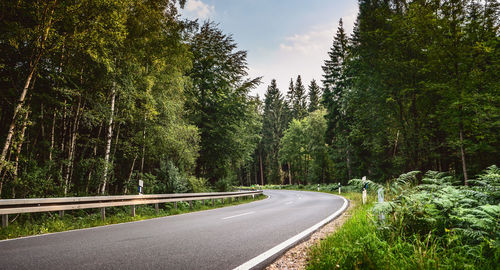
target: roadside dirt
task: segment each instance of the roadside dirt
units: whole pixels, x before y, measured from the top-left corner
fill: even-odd
[[[264,269],[269,270],[294,270],[305,269],[307,263],[308,257],[308,253],[309,249],[320,241],[324,239],[329,235],[333,233],[344,224],[344,223],[351,215],[351,210],[354,205],[352,201],[350,203],[349,208],[341,215],[337,218],[327,224],[311,235],[310,238],[300,243],[294,247],[290,249],[284,254]]]

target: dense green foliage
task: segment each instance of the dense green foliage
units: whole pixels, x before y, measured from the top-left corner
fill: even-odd
[[[249,90],[259,83],[259,78],[251,80],[246,80],[246,51],[235,51],[236,45],[231,36],[225,35],[211,23],[205,23],[193,37],[191,49],[193,53],[193,68],[189,74],[193,81],[193,85],[188,92],[189,99],[188,108],[191,117],[198,127],[201,135],[200,156],[196,165],[196,176],[207,178],[213,183],[231,176],[232,171],[234,175],[234,168],[239,168],[245,163],[251,160],[250,156],[259,140],[260,124],[257,113],[256,107],[258,103],[248,97]]]
[[[326,174],[329,167],[327,153],[327,149],[324,143],[324,136],[326,129],[326,123],[324,118],[326,110],[322,109],[313,112],[301,120],[293,119],[281,140],[279,154],[283,164],[288,164],[289,184],[292,184],[292,179],[297,179],[296,182],[313,183],[319,181],[323,182],[327,179]]]
[[[346,39],[341,28],[335,38],[330,57],[324,68],[332,71],[324,76],[326,81],[333,78],[332,97],[324,100],[329,111],[329,131],[327,142],[333,141],[332,157],[336,164],[343,159],[347,165],[334,173],[342,179],[368,175],[375,179],[386,179],[395,176],[404,171],[419,170],[454,171],[467,181],[467,173],[474,175],[487,166],[498,162],[500,137],[497,132],[500,115],[499,55],[498,20],[498,1],[389,1],[367,0],[359,2],[360,10],[354,31],[345,50]]]
[[[291,183],[340,182],[346,184],[348,179],[367,176],[378,183],[393,178],[405,171],[419,170],[450,171],[467,185],[469,177],[476,175],[484,168],[499,161],[500,151],[500,80],[499,2],[495,1],[458,0],[452,1],[360,0],[358,17],[352,34],[347,35],[341,19],[323,67],[321,104],[325,110],[326,129],[323,138],[314,137],[316,145],[326,144],[328,157],[315,156],[306,142],[315,136],[305,131],[308,114],[304,112],[303,86],[300,77],[291,80],[287,97],[280,103],[266,102],[277,106],[266,111],[280,111],[281,117],[264,113],[263,134],[270,133],[270,127],[286,126],[288,130],[275,129],[272,137],[268,136],[264,144],[272,147],[263,148],[264,156],[273,156],[264,160],[265,184]],[[316,83],[311,81],[309,109],[311,115],[318,109]],[[314,164],[321,164],[324,172],[311,178]],[[278,87],[272,82],[271,89]],[[282,142],[276,150],[277,141]],[[271,100],[275,96],[265,96]],[[279,121],[274,124],[265,123]]]
[[[241,170],[252,161],[252,154],[260,138],[259,102],[248,95],[249,90],[257,84],[259,79],[246,79],[246,52],[237,50],[235,42],[210,22],[201,25],[180,19],[177,4],[184,5],[184,1],[169,0],[153,1],[12,1],[2,1],[0,17],[0,131],[2,146],[0,165],[0,198],[38,197],[87,194],[119,194],[136,192],[137,180],[142,179],[146,183],[144,192],[181,192],[205,190],[219,181],[225,181],[221,188],[225,189],[233,183]]]
[[[393,199],[386,202],[360,206],[359,197],[355,204],[354,214],[341,229],[312,250],[308,269],[332,269],[338,267],[346,269],[495,269],[500,259],[500,196],[500,170],[496,166],[492,166],[474,180],[470,180],[470,187],[463,187],[457,179],[448,174],[429,171],[421,179],[422,184],[418,185],[420,172],[415,171],[402,175],[386,186],[386,195]],[[359,190],[364,181],[357,179],[350,182],[355,189]],[[368,190],[373,191],[383,187],[369,180]],[[385,219],[379,219],[381,213],[385,214]]]

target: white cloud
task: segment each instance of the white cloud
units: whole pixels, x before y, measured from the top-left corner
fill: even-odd
[[[265,57],[252,58],[259,52],[249,51],[249,55],[248,59],[250,68],[249,73],[252,77],[263,76],[263,82],[253,93],[263,97],[268,85],[273,78],[277,80],[278,86],[283,94],[287,92],[291,77],[295,81],[297,75],[301,75],[303,83],[308,85],[313,78],[320,84],[323,72],[321,67],[333,42],[333,38],[337,31],[338,25],[338,18],[327,23],[311,27],[308,31],[303,32],[284,37],[276,49],[268,52]],[[343,17],[344,28],[347,34],[351,33],[357,13],[357,9],[353,9],[345,13]]]
[[[215,6],[207,4],[200,0],[188,0],[182,12],[185,16],[190,18],[207,19],[215,14]]]
[[[287,52],[297,52],[306,55],[310,55],[314,54],[318,51],[322,51],[326,48],[328,48],[328,44],[331,39],[332,34],[333,30],[329,27],[325,29],[312,30],[306,33],[302,34],[297,34],[285,38],[285,42],[280,44],[280,50]]]
[[[284,38],[285,42],[280,44],[280,51],[297,52],[306,55],[313,55],[319,52],[326,52],[331,45],[333,38],[338,28],[338,21],[334,21],[327,24],[315,26],[305,33],[296,34]],[[356,11],[353,11],[343,18],[344,29],[347,33],[351,33],[356,16]]]

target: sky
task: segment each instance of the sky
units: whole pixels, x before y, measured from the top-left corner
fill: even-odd
[[[339,19],[342,18],[346,32],[351,33],[357,14],[357,0],[188,0],[182,12],[182,16],[190,19],[209,20],[216,22],[225,34],[231,34],[238,45],[238,49],[247,51],[248,73],[251,78],[263,76],[262,83],[250,93],[254,95],[258,94],[263,99],[267,87],[273,78],[277,80],[278,87],[282,93],[286,93],[291,79],[296,80],[297,75],[301,75],[303,84],[308,85],[313,78],[320,83],[322,76],[322,71],[321,67],[333,42],[333,38],[337,30]]]

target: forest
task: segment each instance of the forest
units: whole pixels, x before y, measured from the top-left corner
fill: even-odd
[[[499,5],[496,0],[359,0],[359,12],[352,34],[348,34],[340,21],[327,57],[322,66],[323,78],[303,83],[301,76],[292,75],[286,90],[275,82],[248,77],[247,52],[239,48],[232,36],[215,23],[187,20],[179,16],[186,0],[144,0],[22,1],[4,0],[0,5],[0,123],[0,198],[71,196],[106,194],[137,194],[137,180],[144,180],[144,193],[173,193],[231,189],[235,185],[346,183],[350,179],[366,176],[376,182],[382,183],[409,171],[448,171],[465,184],[489,166],[498,164],[500,153],[500,68]],[[261,83],[269,83],[265,97],[250,94]]]

